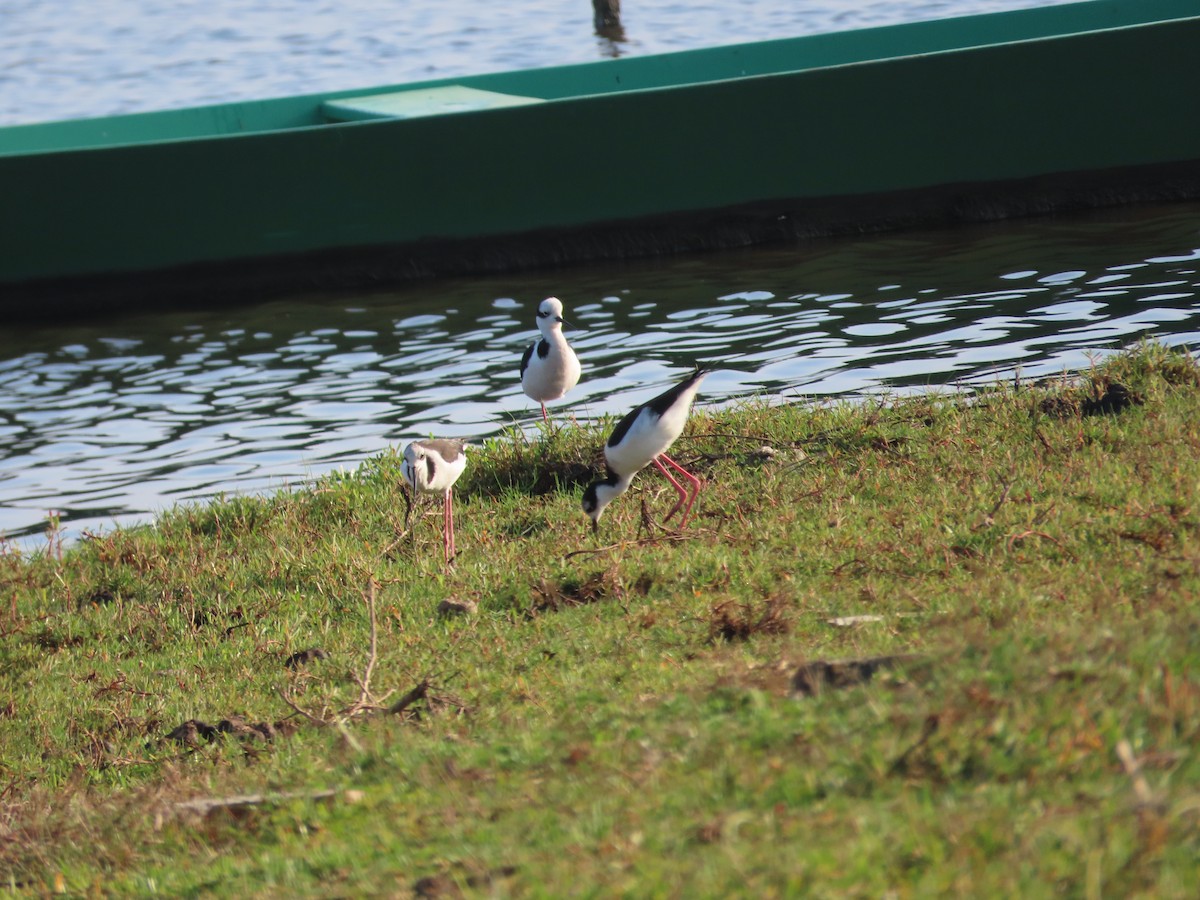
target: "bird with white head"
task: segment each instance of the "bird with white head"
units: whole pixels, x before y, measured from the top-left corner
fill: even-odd
[[[401,468],[402,476],[415,492],[441,494],[444,499],[444,512],[443,531],[445,558],[448,563],[456,554],[453,517],[452,488],[466,468],[466,442],[447,438],[413,441],[405,448]]]
[[[524,351],[520,366],[520,379],[525,394],[540,404],[544,419],[548,423],[547,402],[560,399],[578,383],[581,373],[581,363],[563,334],[563,305],[559,299],[550,296],[539,304],[535,320],[541,336]]]

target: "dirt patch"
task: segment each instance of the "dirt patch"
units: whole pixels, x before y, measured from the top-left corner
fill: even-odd
[[[908,440],[904,437],[900,436],[890,438],[885,436],[872,436],[868,443],[871,449],[879,452],[892,453],[898,452]]]
[[[743,641],[757,634],[786,634],[790,627],[783,614],[787,604],[783,598],[771,597],[758,606],[730,601],[717,605],[710,612],[708,643]]]
[[[55,633],[52,629],[47,628],[31,638],[32,642],[40,648],[52,652],[79,646],[84,643],[84,638],[79,635],[63,635]]]
[[[868,683],[878,672],[894,668],[904,663],[917,661],[921,658],[910,653],[859,659],[833,660],[819,660],[802,663],[792,676],[792,688],[794,692],[803,696],[817,696],[824,690],[845,688]]]
[[[117,600],[117,593],[110,589],[106,588],[102,588],[95,591],[86,598],[81,599],[78,604],[80,609],[90,608],[88,607],[97,608],[109,605],[113,603]]]
[[[1038,403],[1039,412],[1053,419],[1078,419],[1093,415],[1116,415],[1134,407],[1141,407],[1147,399],[1119,382],[1106,382],[1102,385],[1095,385],[1091,397],[1079,397],[1078,393],[1069,390],[1043,397]]]
[[[1102,393],[1096,388],[1092,396],[1080,398],[1069,391],[1049,395],[1039,401],[1038,408],[1040,412],[1052,418],[1063,420],[1101,415],[1116,415],[1133,407],[1143,405],[1145,401],[1142,395],[1117,382],[1106,382]]]
[[[1142,396],[1123,385],[1115,382],[1107,383],[1105,391],[1102,395],[1085,400],[1081,405],[1081,415],[1085,417],[1099,415],[1114,415],[1135,406],[1143,405],[1145,401]]]
[[[475,871],[444,872],[418,879],[413,885],[413,892],[417,898],[458,898],[466,896],[462,886],[474,890],[495,891],[498,887],[497,882],[515,875],[518,871],[515,866],[503,866],[498,868]]]
[[[265,722],[251,723],[238,716],[232,716],[218,722],[215,726],[198,719],[187,720],[166,735],[164,739],[175,741],[187,747],[198,747],[205,743],[212,743],[224,735],[231,735],[242,742],[273,741],[278,737],[284,737],[293,733],[296,727],[294,722],[286,720],[273,723]]]
[[[1080,405],[1078,401],[1066,394],[1055,394],[1044,398],[1039,402],[1038,407],[1042,413],[1052,418],[1065,420],[1078,417],[1080,413]]]
[[[315,661],[328,659],[329,655],[323,648],[315,647],[299,651],[289,656],[284,662],[285,667],[292,668],[298,668]]]
[[[533,589],[534,600],[530,612],[531,616],[548,611],[555,612],[568,608],[586,605],[624,596],[624,589],[612,571],[602,571],[591,574],[581,581],[570,579],[555,585],[543,578]]]
[[[474,616],[478,611],[478,604],[470,598],[456,598],[452,597],[441,600],[435,610],[440,617],[446,618],[468,616]]]

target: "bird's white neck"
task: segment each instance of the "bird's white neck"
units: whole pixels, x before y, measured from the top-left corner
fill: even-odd
[[[609,480],[600,484],[597,489],[597,494],[606,497],[605,502],[609,502],[627,491],[631,484],[635,473],[628,475],[621,475],[609,469]]]
[[[606,480],[595,482],[594,487],[596,506],[592,513],[593,521],[597,522],[608,504],[628,490],[633,479],[633,474],[625,476],[621,475],[609,469]]]

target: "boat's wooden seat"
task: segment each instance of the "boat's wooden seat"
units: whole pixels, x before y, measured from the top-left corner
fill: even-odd
[[[489,91],[463,86],[447,86],[349,97],[325,101],[321,108],[323,116],[330,122],[345,122],[383,118],[412,118],[526,105],[545,102],[539,98]]]

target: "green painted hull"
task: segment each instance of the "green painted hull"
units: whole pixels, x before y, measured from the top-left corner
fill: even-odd
[[[214,297],[329,284],[360,284],[442,272],[471,272],[750,242],[783,237],[1200,194],[1200,0],[1095,0],[1069,5],[579,65],[202,108],[0,129],[0,247],[0,310],[8,312],[189,294]]]

